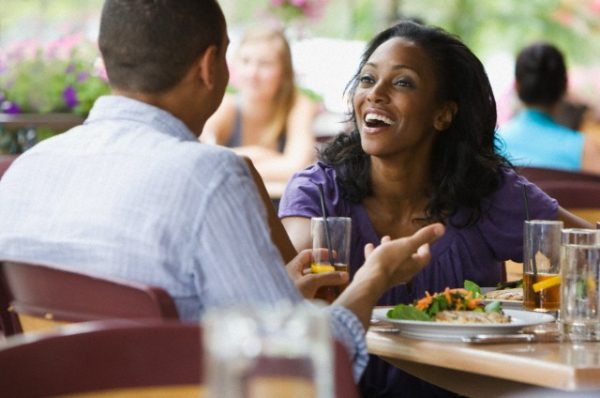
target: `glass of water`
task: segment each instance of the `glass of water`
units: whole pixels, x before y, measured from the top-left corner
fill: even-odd
[[[284,304],[262,307],[243,307],[208,311],[203,320],[203,341],[205,378],[208,397],[229,398],[267,398],[292,397],[325,398],[333,397],[334,388],[333,347],[327,314],[320,305],[304,302],[296,305]]]
[[[588,229],[565,229],[562,233],[561,258],[561,292],[560,325],[563,337],[572,341],[600,341],[600,230]]]

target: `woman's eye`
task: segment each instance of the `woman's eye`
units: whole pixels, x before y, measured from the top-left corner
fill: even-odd
[[[363,75],[358,78],[360,79],[358,79],[361,84],[370,84],[374,83],[374,79],[371,76],[367,75]]]
[[[413,87],[413,82],[407,79],[400,79],[394,82],[395,87],[396,86],[403,87]]]

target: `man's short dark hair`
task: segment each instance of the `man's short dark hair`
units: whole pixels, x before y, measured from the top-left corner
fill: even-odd
[[[99,44],[111,86],[125,91],[156,94],[167,91],[179,83],[192,64],[209,46],[214,45],[220,48],[225,32],[225,20],[221,9],[216,0],[106,0],[103,8],[100,26]]]
[[[566,67],[563,55],[558,48],[549,43],[539,42],[528,46],[521,50],[517,57],[515,69],[515,77],[518,84],[518,94],[520,99],[527,104],[544,105],[552,105],[556,103],[561,99],[565,92],[567,87],[567,74]]]

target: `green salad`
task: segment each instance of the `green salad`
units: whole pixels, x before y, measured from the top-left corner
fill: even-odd
[[[500,301],[493,301],[486,305],[483,302],[483,295],[479,286],[475,283],[469,280],[465,280],[463,288],[446,289],[442,292],[436,293],[432,295],[429,292],[422,298],[409,305],[401,304],[395,306],[387,312],[387,317],[391,319],[426,321],[434,321],[437,314],[444,311],[501,312],[502,308]]]

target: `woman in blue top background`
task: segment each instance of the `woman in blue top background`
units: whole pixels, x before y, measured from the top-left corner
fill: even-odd
[[[563,55],[556,47],[548,43],[539,42],[522,49],[518,55],[515,68],[516,90],[525,108],[515,117],[499,129],[499,134],[503,141],[505,154],[515,165],[600,173],[600,144],[592,138],[581,133],[558,124],[555,119],[558,111],[560,102],[567,90],[567,72]]]

